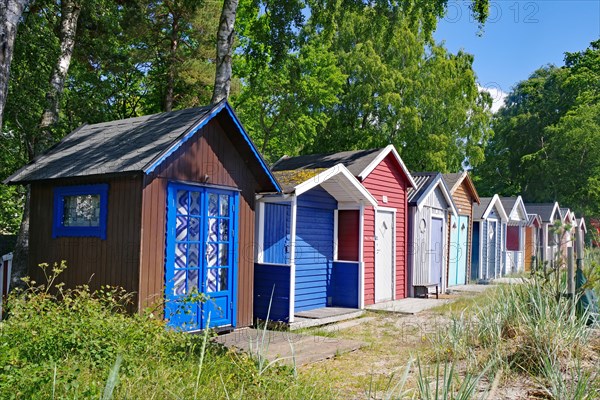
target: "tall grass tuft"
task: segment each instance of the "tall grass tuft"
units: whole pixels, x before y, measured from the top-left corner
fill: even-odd
[[[162,320],[147,314],[126,314],[124,302],[131,296],[116,288],[104,288],[102,292],[92,292],[85,286],[69,290],[60,286],[38,285],[30,282],[29,288],[19,293],[11,294],[7,301],[8,318],[2,322],[0,333],[0,399],[8,399],[83,398],[142,399],[244,398],[277,399],[300,398],[328,399],[333,397],[326,386],[295,377],[289,369],[271,368],[259,374],[256,364],[251,357],[227,349],[211,340],[212,334],[206,330],[201,336],[170,330]],[[56,265],[52,267],[45,266],[50,282],[54,282],[65,266]]]

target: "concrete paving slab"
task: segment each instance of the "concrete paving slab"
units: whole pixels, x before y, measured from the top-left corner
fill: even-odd
[[[309,318],[313,318],[317,319],[322,318],[328,318],[334,316],[343,315],[353,313],[360,310],[353,308],[331,307],[323,307],[316,309],[305,311],[295,313],[295,317]]]
[[[248,328],[219,336],[214,340],[224,345],[256,356],[258,352],[270,361],[275,361],[283,364],[300,366],[330,358],[343,353],[354,351],[367,344],[359,341],[310,335],[298,334],[285,331],[266,331]]]
[[[295,315],[294,322],[289,324],[290,331],[313,327],[320,326],[360,317],[364,314],[364,310],[357,309],[341,308],[328,307],[297,313]]]
[[[411,315],[455,301],[452,299],[436,299],[414,298],[406,298],[402,299],[370,305],[365,307],[370,310],[394,312]]]

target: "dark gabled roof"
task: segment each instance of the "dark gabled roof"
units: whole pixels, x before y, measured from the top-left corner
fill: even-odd
[[[427,190],[439,174],[438,172],[410,172],[416,184],[416,188],[409,188],[408,193],[408,204],[415,205],[417,201]]]
[[[467,172],[465,171],[458,173],[453,173],[441,174],[451,194],[454,194],[459,185],[466,181],[467,187],[472,197],[476,203],[479,203],[480,201],[479,195],[474,185],[472,180]]]
[[[285,170],[279,171],[273,171],[274,176],[275,176],[280,184],[282,189],[284,193],[288,193],[292,192],[295,187],[313,177],[326,170],[326,168],[318,168],[316,169]]]
[[[526,203],[525,206],[529,214],[538,214],[541,218],[543,222],[554,222],[549,219],[551,219],[552,213],[555,207],[555,203]]]
[[[270,190],[279,191],[279,185],[242,127],[230,106],[225,100],[213,105],[89,125],[84,125],[72,132],[54,146],[5,180],[5,183],[24,183],[41,180],[111,174],[143,172],[150,173],[199,129],[214,117],[219,116],[221,123],[226,117],[231,130],[241,133],[232,142],[247,155],[249,160],[253,155],[257,162],[256,170],[262,170],[265,175],[264,182],[269,182],[267,186]]]
[[[345,151],[336,153],[303,155],[292,157],[285,156],[272,165],[271,170],[276,171],[309,170],[321,170],[329,168],[341,163],[356,177],[372,163],[384,148],[378,148],[376,149],[350,151]]]
[[[113,121],[81,126],[35,160],[9,178],[9,182],[24,182],[48,179],[116,173],[140,171],[171,145],[179,137],[202,119],[210,111],[212,107],[202,107]]]
[[[476,219],[482,219],[493,198],[494,197],[481,197],[480,199],[480,203],[478,204],[474,204],[473,207],[473,218]]]
[[[444,180],[450,190],[452,191],[453,189],[461,179],[463,176],[463,172],[459,172],[461,173],[450,173],[442,174]]]
[[[516,197],[501,197],[500,200],[503,206],[507,213],[508,215],[511,212],[518,198]]]

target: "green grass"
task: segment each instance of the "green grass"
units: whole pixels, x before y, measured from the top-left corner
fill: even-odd
[[[254,398],[259,399],[334,398],[328,385],[323,382],[315,383],[295,376],[295,370],[289,367],[275,366],[259,369],[258,360],[250,356],[233,352],[213,342],[209,330],[203,336],[177,332],[167,328],[162,320],[146,315],[129,315],[123,311],[128,296],[119,290],[107,288],[93,294],[85,286],[69,291],[56,284],[54,290],[48,290],[46,286],[31,287],[23,292],[11,295],[7,301],[8,317],[2,324],[0,330],[0,399],[100,398],[105,399],[153,399]],[[56,265],[50,273],[51,277],[60,273],[62,268]]]

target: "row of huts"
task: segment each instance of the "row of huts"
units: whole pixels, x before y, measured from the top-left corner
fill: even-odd
[[[299,314],[330,307],[361,309],[368,305],[444,291],[453,286],[490,279],[530,268],[532,260],[551,261],[560,244],[551,227],[557,219],[584,230],[585,222],[557,204],[525,204],[522,198],[480,198],[468,173],[409,172],[394,147],[282,158],[268,167],[227,101],[215,105],[79,127],[47,152],[9,177],[5,184],[30,184],[29,273],[40,283],[42,276],[36,265],[66,260],[68,267],[61,278],[69,286],[87,283],[94,289],[104,285],[120,286],[136,294],[135,311],[160,304],[170,325],[187,331],[211,327],[245,327],[258,318],[292,323]]]

